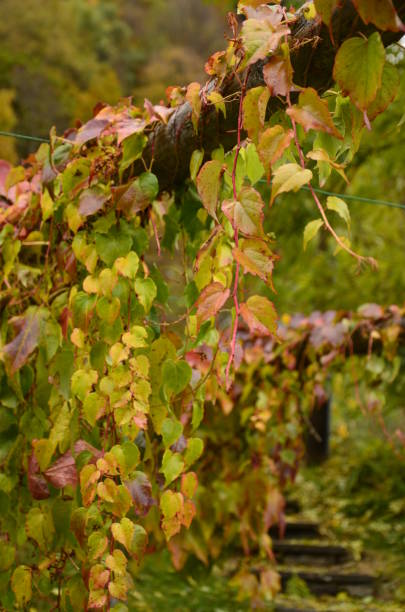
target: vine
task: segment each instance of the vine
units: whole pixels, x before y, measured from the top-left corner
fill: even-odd
[[[145,554],[167,543],[178,568],[190,551],[206,561],[237,536],[247,556],[254,549],[273,562],[268,528],[282,518],[284,484],[295,476],[302,453],[302,432],[309,408],[301,405],[320,392],[328,364],[342,356],[336,346],[320,356],[309,342],[298,360],[293,354],[299,340],[285,343],[274,305],[267,296],[273,289],[272,275],[277,259],[273,237],[263,230],[265,211],[283,194],[309,186],[321,216],[304,228],[304,246],[325,226],[339,246],[361,263],[374,261],[359,255],[350,247],[350,214],[345,202],[329,197],[325,207],[345,220],[348,234],[339,236],[312,186],[315,176],[344,171],[358,147],[366,116],[370,122],[394,100],[399,83],[394,67],[385,61],[384,31],[399,37],[403,27],[389,0],[384,0],[378,14],[362,2],[332,3],[319,0],[297,13],[252,0],[238,3],[242,24],[230,16],[233,35],[226,50],[213,55],[207,62],[208,84],[167,88],[168,106],[146,103],[143,110],[125,101],[115,107],[99,105],[90,121],[58,138],[52,129],[50,146],[45,143],[18,168],[1,163],[0,249],[2,258],[0,396],[1,409],[0,502],[4,508],[0,530],[1,605],[8,610],[42,602],[48,610],[110,609],[117,599],[125,603]],[[300,85],[299,65],[309,48],[312,61],[331,34],[335,43],[333,76],[337,84],[331,95],[322,98],[325,88]],[[279,587],[274,567],[262,566],[254,586],[255,597],[273,596]],[[333,19],[358,11],[364,23],[358,36],[337,32]],[[271,189],[270,201],[265,203],[258,187],[265,176]],[[386,340],[390,351],[397,347],[397,323]],[[251,295],[249,276],[261,281],[264,289]],[[215,517],[207,507],[223,485],[220,504],[215,504]],[[253,585],[244,566],[235,581]],[[261,362],[261,380],[256,394],[253,389]]]

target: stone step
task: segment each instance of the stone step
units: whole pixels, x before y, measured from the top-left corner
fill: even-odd
[[[345,592],[354,597],[362,597],[373,596],[377,579],[374,576],[362,574],[347,574],[298,571],[297,572],[282,570],[280,573],[282,584],[282,588],[285,589],[288,582],[293,576],[297,576],[305,582],[312,594],[317,595],[327,595],[336,596],[341,592]]]
[[[280,529],[278,525],[272,526],[269,532],[273,539],[309,539],[321,537],[318,524],[316,523],[305,521],[292,521],[286,523],[283,536],[280,536]]]
[[[339,546],[316,544],[308,544],[296,542],[292,542],[281,540],[273,540],[272,547],[277,562],[285,564],[312,565],[339,565],[345,563],[351,559],[351,555],[347,549]]]

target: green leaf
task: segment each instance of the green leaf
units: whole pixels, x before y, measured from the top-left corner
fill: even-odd
[[[202,401],[196,401],[193,403],[192,422],[192,426],[194,432],[198,428],[202,421],[204,417],[204,405]]]
[[[120,177],[122,177],[123,173],[131,164],[142,156],[143,149],[144,149],[148,141],[147,137],[142,133],[135,133],[123,141],[123,154],[119,169]]]
[[[370,104],[375,100],[378,90],[381,86],[382,82],[382,77],[385,60],[385,50],[379,33],[375,32],[367,39],[360,37],[354,37],[347,40],[343,43],[339,49],[335,59],[334,72],[334,78],[344,94],[349,96],[354,104],[362,111],[366,111]]]
[[[7,570],[14,564],[15,556],[16,552],[14,546],[6,542],[7,541],[0,540],[0,572],[3,572]]]
[[[131,237],[127,234],[122,232],[119,228],[114,226],[109,231],[107,234],[96,234],[95,243],[97,253],[102,261],[108,266],[111,267],[117,258],[126,256],[131,249],[132,243]]]
[[[240,311],[243,318],[247,324],[252,334],[263,336],[267,336],[276,333],[277,327],[277,313],[275,309],[274,304],[264,297],[255,295],[250,297],[246,302],[240,305]]]
[[[115,260],[114,268],[120,275],[130,279],[134,279],[138,270],[139,264],[139,258],[136,252],[130,251],[125,257],[121,257]]]
[[[160,508],[163,514],[166,519],[170,519],[174,518],[177,514],[181,512],[183,507],[183,502],[181,494],[175,492],[170,490],[166,490],[162,495],[160,499]]]
[[[331,21],[332,16],[334,11],[339,4],[341,0],[314,0],[314,4],[317,12],[321,17],[324,23],[329,26]]]
[[[319,96],[315,89],[311,88],[306,88],[300,93],[299,97],[298,104],[287,109],[287,114],[304,128],[305,132],[312,130],[325,132],[343,141],[343,137],[337,129],[330,114],[327,102],[323,101]]]
[[[130,331],[125,333],[122,338],[123,343],[133,349],[142,348],[147,346],[146,340],[148,335],[147,330],[143,327],[135,325],[131,327]]]
[[[52,524],[50,514],[44,514],[41,509],[37,507],[33,507],[27,514],[25,522],[25,529],[28,537],[32,538],[38,545],[41,550],[46,550],[52,540],[54,530]]]
[[[171,418],[167,418],[163,421],[161,431],[165,448],[172,446],[179,438],[183,431],[183,425],[178,421]]]
[[[213,218],[217,220],[216,212],[221,182],[221,177],[223,173],[223,164],[217,160],[212,160],[205,163],[201,169],[197,177],[197,189],[203,205],[207,211]]]
[[[187,441],[187,447],[184,458],[185,466],[187,468],[191,466],[194,462],[198,460],[202,453],[204,448],[204,444],[202,439],[198,438],[189,438]]]
[[[107,538],[103,532],[93,532],[89,537],[87,542],[89,551],[89,558],[93,561],[97,559],[103,555],[107,548],[109,542]]]
[[[138,298],[140,302],[144,308],[146,313],[150,313],[149,312],[152,306],[153,302],[157,295],[157,289],[155,284],[153,280],[149,278],[137,278],[135,282],[135,290]]]
[[[124,518],[118,523],[113,523],[111,529],[114,539],[124,546],[124,547],[131,556],[136,556],[139,560],[143,555],[145,551],[147,542],[147,533],[142,526],[134,524],[129,518]]]
[[[54,203],[47,189],[45,189],[41,195],[41,199],[40,201],[42,213],[42,217],[44,222],[50,218],[53,214],[54,210]]]
[[[327,197],[327,207],[328,209],[336,212],[345,222],[350,230],[351,220],[349,209],[345,201],[339,198],[334,196]]]
[[[81,369],[73,373],[71,384],[72,393],[76,396],[83,401],[88,393],[89,393],[93,385],[97,382],[98,378],[98,374],[95,370],[91,370],[87,371]]]
[[[270,97],[270,93],[267,87],[259,86],[248,90],[243,101],[243,126],[252,140],[256,142],[259,132],[264,125],[267,106]]]
[[[112,554],[108,555],[105,561],[106,567],[113,571],[116,576],[124,576],[126,573],[126,568],[128,560],[120,549],[115,549]]]
[[[398,69],[390,63],[385,62],[382,78],[382,83],[380,88],[377,92],[377,95],[375,99],[368,108],[367,113],[368,116],[371,121],[375,119],[378,115],[385,111],[391,103],[396,97],[398,93],[400,85],[400,81]]]
[[[23,565],[19,565],[14,571],[11,580],[11,587],[16,597],[17,603],[19,606],[24,607],[31,600],[32,596],[32,570],[28,567]]]
[[[162,375],[162,379],[165,391],[170,393],[171,391],[176,395],[185,389],[190,382],[192,373],[191,368],[186,361],[175,361],[171,359],[167,359],[163,364]]]
[[[259,193],[251,187],[243,187],[238,196],[238,200],[225,200],[222,205],[222,210],[231,223],[234,228],[246,235],[251,236],[259,236],[263,234],[262,222],[263,220],[263,211],[264,203]]]
[[[96,310],[97,314],[99,318],[108,323],[112,324],[116,320],[120,313],[121,307],[121,303],[119,299],[115,297],[111,299],[106,297],[102,297],[97,301]]]
[[[256,147],[252,142],[244,149],[246,160],[246,173],[248,178],[252,185],[256,183],[264,176],[265,170],[261,161],[260,160]]]
[[[323,220],[322,219],[319,219],[312,221],[307,224],[304,230],[304,250],[305,250],[308,244],[317,234],[320,229],[324,224]]]
[[[184,462],[180,454],[176,453],[173,453],[167,448],[163,456],[161,471],[165,477],[165,482],[166,486],[167,486],[176,479],[184,470]]]
[[[200,168],[204,158],[204,151],[202,150],[197,149],[193,151],[190,162],[190,177],[192,181],[195,181]]]
[[[215,105],[217,111],[221,111],[224,117],[226,118],[226,109],[225,102],[223,97],[219,92],[215,91],[214,91],[209,94],[208,93],[207,99],[212,103]]]
[[[91,426],[95,426],[96,422],[100,418],[105,414],[106,404],[106,400],[103,396],[96,392],[88,393],[87,397],[85,397],[83,405],[83,415],[88,422]]]
[[[311,181],[312,177],[312,171],[304,169],[296,163],[290,163],[281,166],[274,171],[272,184],[271,205],[277,196],[282,193],[292,191],[297,192],[302,186]]]

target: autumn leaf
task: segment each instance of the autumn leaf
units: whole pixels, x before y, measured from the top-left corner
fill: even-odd
[[[16,337],[9,343],[2,348],[12,375],[20,369],[27,361],[29,357],[38,345],[41,333],[42,324],[44,320],[44,312],[36,308],[29,308],[24,317],[20,317],[11,321],[18,330]]]
[[[80,128],[76,135],[75,144],[82,145],[93,139],[100,137],[105,128],[109,125],[110,121],[103,119],[92,119],[89,121]]]
[[[366,24],[373,23],[379,30],[397,32],[404,29],[404,25],[399,18],[391,0],[352,0],[355,6],[362,19]]]
[[[315,89],[311,88],[307,88],[300,93],[298,104],[287,109],[287,113],[290,117],[303,126],[304,129],[307,133],[310,129],[317,131],[323,131],[339,139],[343,139],[342,135],[338,131],[333,122],[327,103],[321,99]]]
[[[247,131],[249,136],[253,141],[257,140],[259,132],[264,125],[267,106],[270,96],[269,89],[262,86],[248,89],[243,101],[243,128]]]
[[[271,96],[287,96],[291,89],[292,85],[292,67],[289,58],[285,58],[284,56],[272,56],[263,69],[263,74],[264,80],[269,90]]]
[[[220,187],[221,177],[223,173],[223,164],[217,160],[212,160],[205,163],[201,169],[197,177],[197,189],[203,204],[208,213],[215,219],[217,220],[216,212],[218,201]]]
[[[271,279],[274,266],[274,261],[275,257],[270,250],[265,242],[251,239],[246,239],[241,241],[239,247],[233,249],[233,254],[236,261],[243,267],[245,271],[260,278],[272,287],[272,281]]]
[[[294,136],[294,134],[292,130],[285,131],[283,127],[279,125],[269,128],[261,134],[257,151],[260,159],[266,170],[267,177],[270,177],[272,165],[279,159],[290,144]]]
[[[83,191],[79,198],[79,211],[80,215],[86,217],[91,215],[101,210],[108,199],[109,196],[105,194],[100,190],[96,188],[91,188]]]
[[[274,171],[272,184],[271,205],[277,196],[282,193],[292,191],[298,191],[302,186],[311,181],[312,177],[312,173],[310,170],[304,169],[296,163],[290,163],[281,166]]]
[[[240,305],[240,311],[243,318],[247,324],[251,333],[260,336],[267,336],[276,333],[277,327],[277,313],[275,309],[274,304],[264,297],[255,295],[250,297],[246,302]]]
[[[233,227],[242,233],[248,236],[259,236],[263,234],[262,224],[264,203],[259,193],[253,187],[244,187],[240,192],[237,200],[225,200],[222,205],[222,210],[231,223]]]
[[[198,131],[198,126],[201,110],[202,104],[200,94],[201,87],[199,83],[193,82],[188,86],[186,94],[186,99],[189,103],[192,109],[192,121],[194,129],[197,134]]]
[[[197,317],[200,324],[205,321],[216,315],[229,298],[230,294],[230,290],[225,288],[221,283],[215,282],[207,286],[200,295],[195,305],[197,308]]]

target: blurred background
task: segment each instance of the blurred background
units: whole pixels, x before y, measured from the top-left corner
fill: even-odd
[[[204,79],[204,63],[211,53],[225,46],[226,14],[236,3],[231,1],[207,2],[203,0],[0,0],[0,130],[12,130],[34,136],[46,137],[54,124],[60,134],[77,119],[88,120],[95,104],[100,101],[115,103],[122,97],[133,96],[135,103],[143,104],[145,96],[156,102],[165,97],[165,90],[168,85],[181,85]],[[36,146],[23,141],[15,142],[0,138],[0,157],[14,161],[30,152]]]

